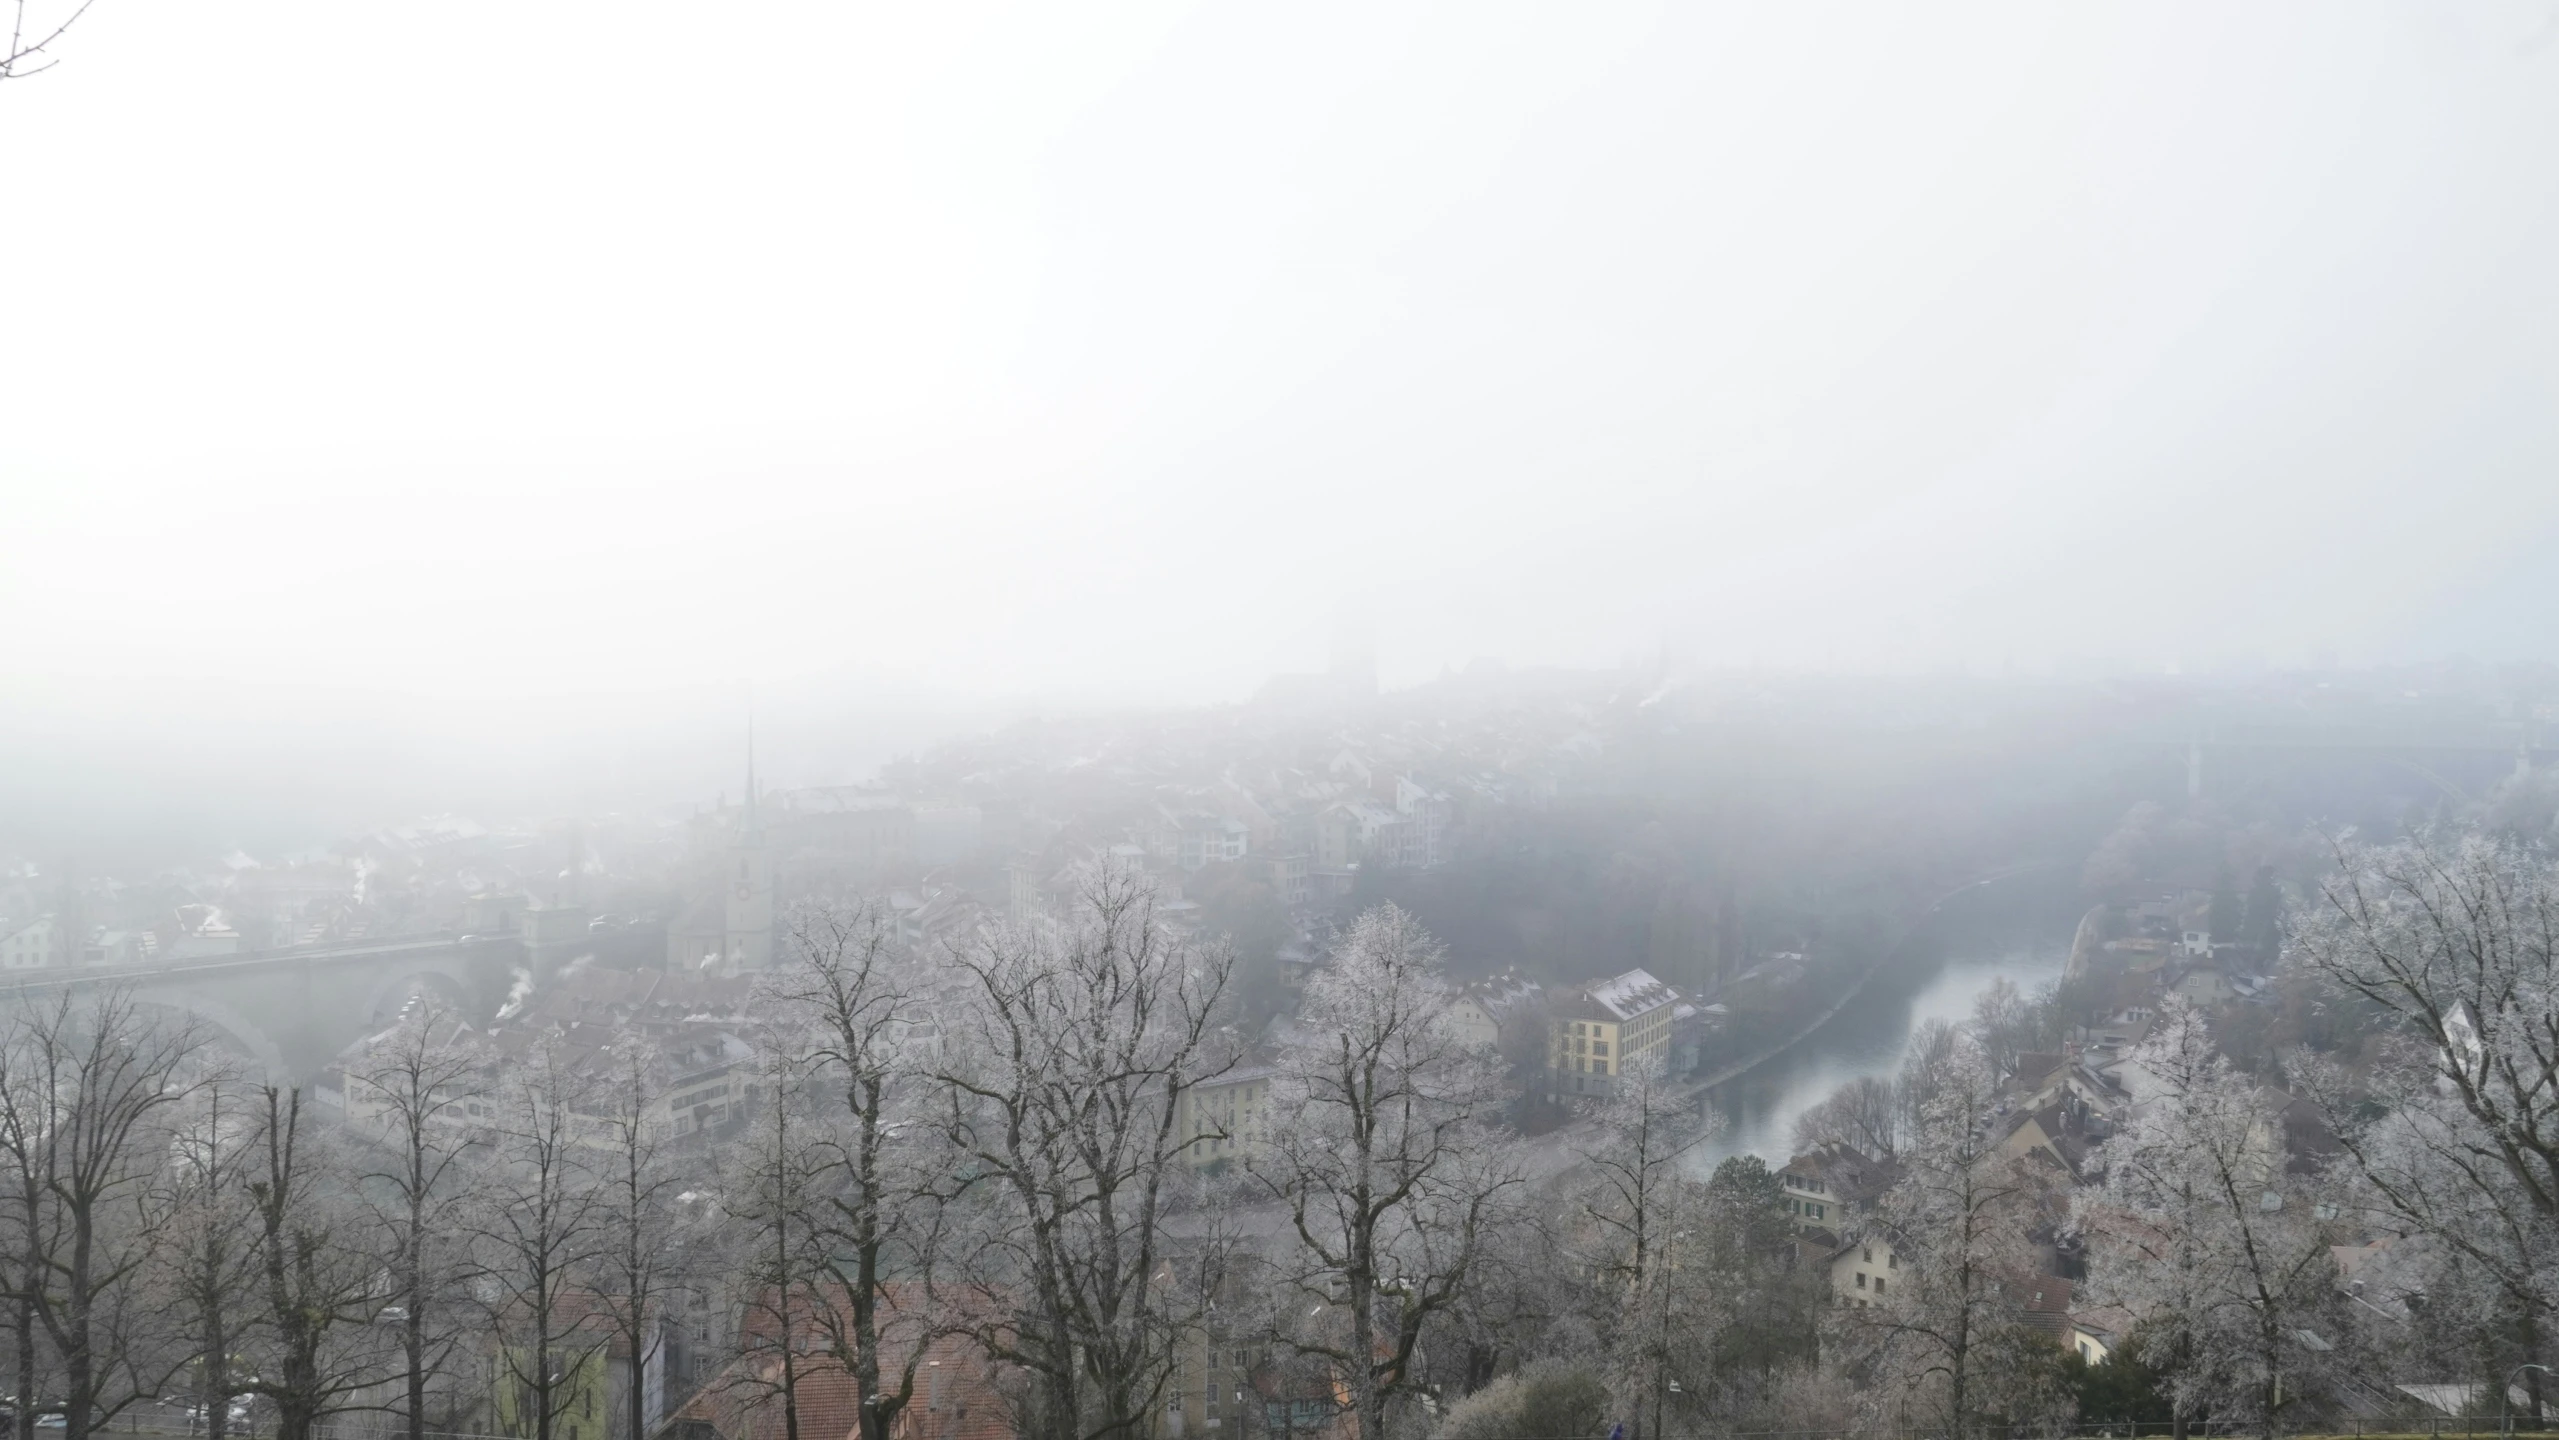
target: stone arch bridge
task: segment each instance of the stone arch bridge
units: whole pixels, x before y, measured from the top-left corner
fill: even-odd
[[[219,1042],[261,1065],[278,1083],[308,1081],[352,1041],[387,1026],[414,994],[433,994],[478,1024],[493,1017],[520,974],[530,973],[526,947],[515,937],[431,936],[285,949],[151,964],[28,973],[0,986],[0,1013],[56,1003],[67,993],[77,996],[122,989],[142,1006],[193,1017]]]

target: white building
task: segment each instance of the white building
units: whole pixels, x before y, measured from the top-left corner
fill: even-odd
[[[0,969],[19,970],[45,967],[58,963],[60,956],[58,928],[53,916],[47,915],[0,938]]]

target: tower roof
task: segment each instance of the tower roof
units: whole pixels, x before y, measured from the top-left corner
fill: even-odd
[[[761,827],[754,754],[754,722],[750,712],[747,741],[747,768],[744,813],[742,819],[742,837],[749,842],[761,842]]]

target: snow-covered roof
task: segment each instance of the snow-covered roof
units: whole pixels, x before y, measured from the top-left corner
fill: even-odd
[[[1676,992],[1645,970],[1635,969],[1587,987],[1585,993],[1591,1002],[1619,1020],[1629,1020],[1677,1000]]]

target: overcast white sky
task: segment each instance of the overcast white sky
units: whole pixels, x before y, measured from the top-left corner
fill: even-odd
[[[1240,697],[1273,670],[1316,668],[1342,615],[1370,616],[1390,684],[1490,653],[1513,662],[1609,663],[1672,641],[1705,660],[1880,667],[2104,655],[2551,653],[2559,597],[2559,3],[2076,5],[874,5],[795,0],[459,0],[439,5],[99,0],[46,75],[0,88],[0,601],[12,688],[128,698],[322,684],[418,695],[459,717],[562,693],[847,674],[918,693],[1150,701]]]

